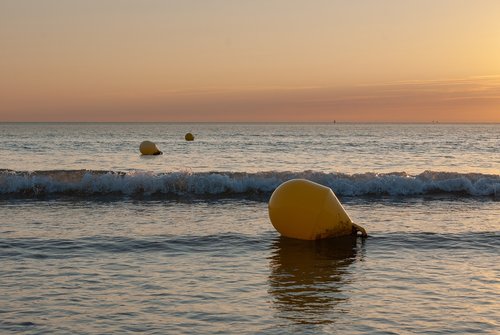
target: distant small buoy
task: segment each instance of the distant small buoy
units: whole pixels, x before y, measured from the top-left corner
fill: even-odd
[[[194,139],[194,137],[192,133],[187,133],[185,136],[185,140],[188,141],[193,141]]]
[[[363,236],[367,236],[365,229],[358,225],[354,224],[337,198],[331,189],[316,183],[303,179],[294,179],[281,184],[273,193],[270,199],[268,207],[271,223],[280,234],[286,237],[305,240],[314,240],[356,234],[359,230]]]
[[[161,155],[162,153],[158,148],[155,143],[154,143],[150,141],[143,141],[140,145],[140,150],[141,154],[146,155]]]

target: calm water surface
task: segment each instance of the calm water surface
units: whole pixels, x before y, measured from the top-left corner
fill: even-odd
[[[415,124],[163,124],[71,124],[0,124],[0,160],[2,167],[14,170],[87,169],[131,171],[135,169],[160,172],[188,169],[192,171],[232,171],[247,172],[270,171],[315,171],[352,173],[404,171],[410,173],[420,173],[424,170],[488,173],[498,174],[500,170],[500,124],[457,125]],[[154,141],[165,154],[159,157],[146,157],[138,155],[138,146],[144,140]],[[191,131],[196,137],[194,142],[184,142],[184,134]]]

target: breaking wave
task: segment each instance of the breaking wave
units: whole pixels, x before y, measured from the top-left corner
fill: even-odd
[[[160,173],[80,170],[23,171],[0,170],[0,195],[11,195],[31,196],[61,194],[76,195],[104,195],[111,194],[134,195],[155,195],[153,194],[180,196],[188,195],[199,196],[223,196],[257,194],[269,194],[284,181],[296,178],[304,178],[332,188],[338,196],[364,196],[374,195],[409,196],[433,194],[449,194],[469,196],[492,196],[496,198],[500,195],[500,175],[491,174],[426,171],[417,175],[411,175],[404,172],[382,173],[371,172],[359,174],[325,173],[312,171],[296,172],[277,172],[273,171],[252,173],[230,172],[191,172],[187,171]]]

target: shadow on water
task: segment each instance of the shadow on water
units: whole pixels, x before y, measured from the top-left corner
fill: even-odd
[[[281,237],[274,241],[271,248],[272,252],[270,259],[269,292],[278,317],[299,324],[326,324],[335,322],[335,307],[349,298],[342,292],[343,286],[351,280],[348,275],[348,267],[356,261],[360,240],[355,237],[349,237],[315,241],[307,241],[297,240]]]

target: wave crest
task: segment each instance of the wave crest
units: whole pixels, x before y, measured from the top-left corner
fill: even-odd
[[[27,172],[23,171],[0,170],[0,194],[9,195],[42,195],[51,194],[96,195],[114,194],[133,195],[142,194],[147,195],[160,194],[180,196],[185,195],[225,195],[266,194],[270,193],[283,182],[295,178],[304,178],[332,188],[337,195],[344,196],[383,195],[400,196],[409,196],[444,193],[471,196],[492,196],[497,197],[500,193],[500,175],[488,174],[426,171],[417,175],[410,175],[404,172],[382,173],[371,172],[359,174],[325,173],[312,171],[294,172],[260,172],[252,173],[230,172],[189,172],[185,171],[162,173],[81,170],[59,170]]]

